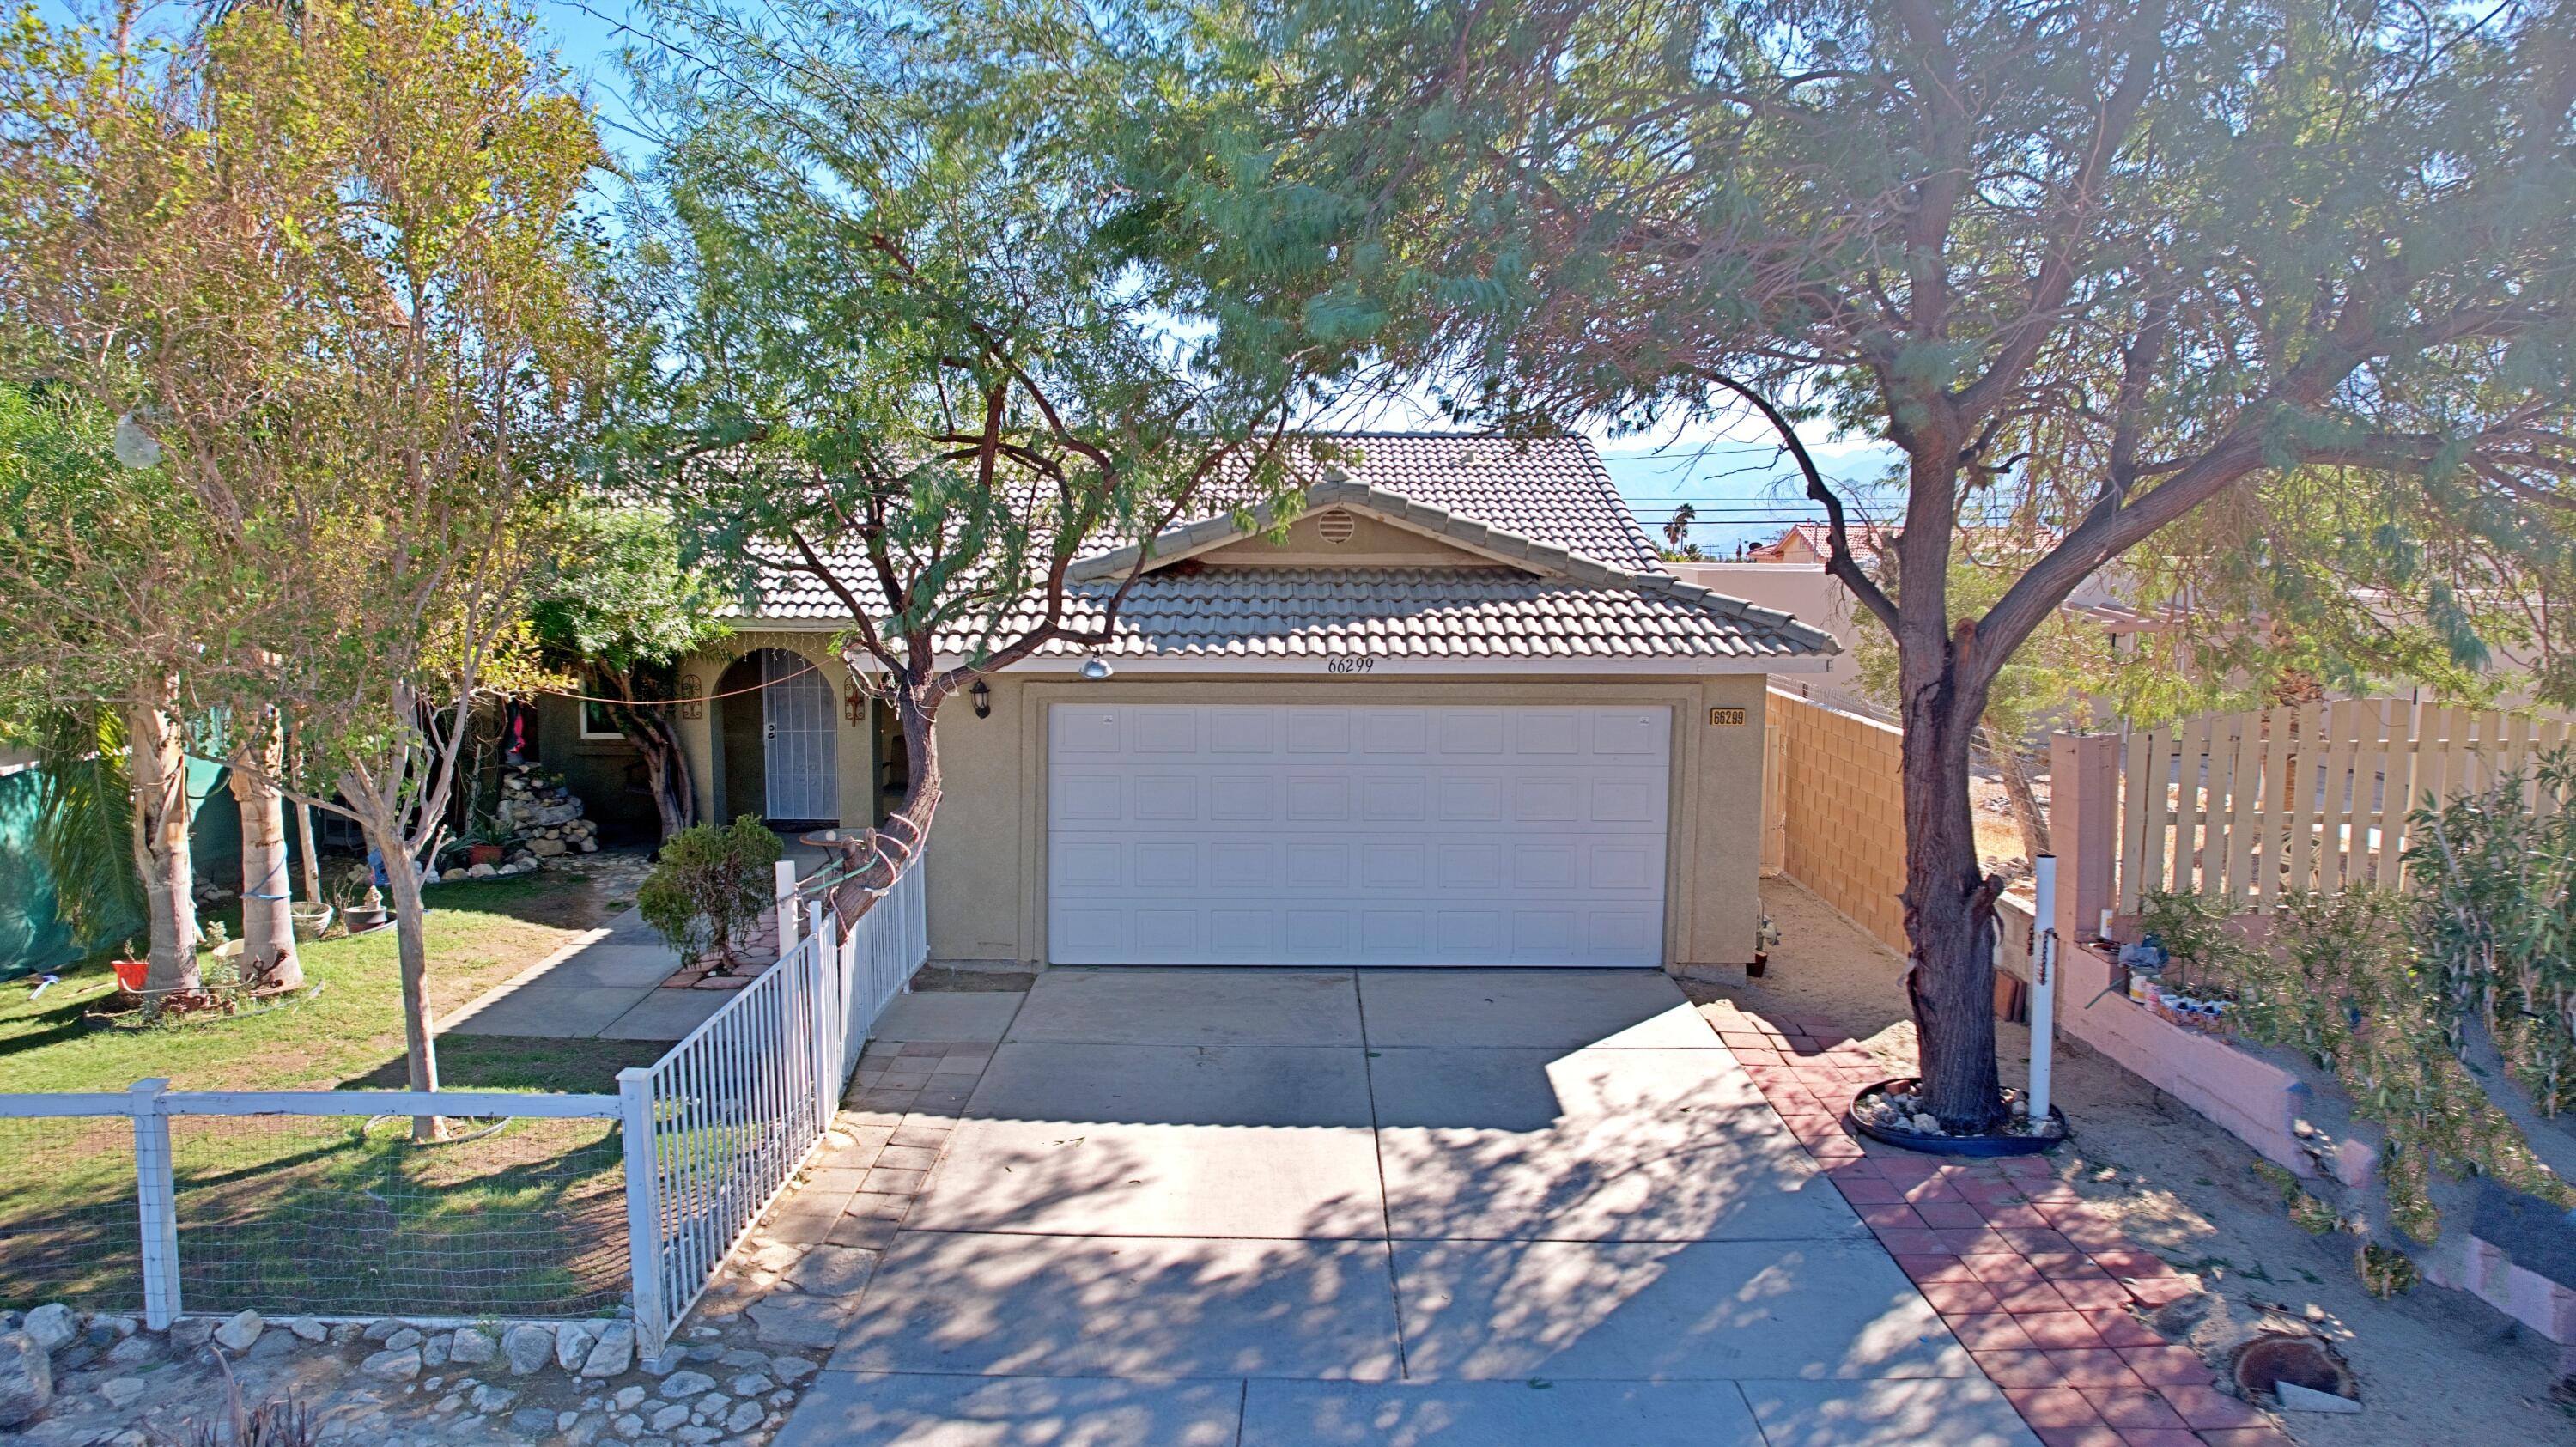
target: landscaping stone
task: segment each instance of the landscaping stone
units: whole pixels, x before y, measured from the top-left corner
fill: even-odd
[[[330,1333],[329,1325],[311,1317],[293,1318],[287,1325],[290,1332],[297,1338],[308,1343],[320,1343],[328,1340]]]
[[[447,1348],[449,1360],[457,1365],[476,1365],[492,1362],[495,1358],[497,1349],[492,1337],[475,1328],[459,1328],[449,1339]]]
[[[0,1428],[16,1428],[34,1419],[52,1401],[53,1383],[49,1353],[23,1330],[0,1333]]]
[[[608,1378],[624,1374],[632,1368],[635,1351],[635,1330],[630,1322],[613,1322],[605,1327],[580,1368],[580,1375],[590,1378]]]
[[[685,1404],[671,1403],[663,1406],[653,1412],[647,1419],[648,1426],[655,1432],[667,1432],[689,1421],[690,1409]]]
[[[105,1354],[108,1364],[119,1366],[140,1365],[158,1356],[160,1349],[156,1340],[149,1336],[139,1334],[119,1342]]]
[[[47,1303],[28,1312],[20,1328],[42,1350],[49,1353],[63,1346],[79,1334],[78,1322],[70,1308],[62,1303]]]
[[[759,1425],[765,1420],[766,1414],[758,1402],[744,1402],[737,1405],[725,1422],[726,1430],[740,1434]]]
[[[694,1371],[684,1371],[671,1374],[663,1382],[661,1390],[666,1396],[676,1399],[682,1399],[694,1397],[713,1389],[715,1385],[714,1379],[706,1374]]]
[[[555,1354],[557,1338],[552,1330],[535,1324],[521,1323],[509,1327],[503,1334],[501,1344],[502,1351],[512,1375],[523,1376],[540,1371]]]
[[[184,1353],[193,1352],[203,1347],[213,1338],[216,1323],[201,1319],[182,1319],[173,1325],[168,1335],[173,1351]]]
[[[768,1377],[754,1373],[736,1377],[731,1384],[734,1395],[745,1397],[762,1396],[772,1389],[774,1384]]]
[[[470,1394],[469,1400],[475,1411],[486,1414],[497,1413],[506,1409],[518,1396],[518,1392],[486,1384],[476,1386]]]
[[[565,1371],[578,1371],[584,1364],[598,1337],[598,1331],[587,1323],[562,1323],[555,1330],[555,1359],[558,1366]]]
[[[779,1355],[769,1359],[769,1372],[780,1383],[792,1387],[812,1376],[818,1369],[815,1363],[803,1358],[785,1355]]]
[[[449,1357],[450,1334],[431,1335],[422,1343],[423,1357],[426,1365],[435,1368],[447,1365]]]
[[[513,1413],[508,1420],[511,1430],[530,1437],[541,1437],[554,1429],[554,1415],[541,1408],[522,1408]]]
[[[371,1354],[362,1361],[361,1370],[369,1375],[386,1380],[407,1380],[417,1378],[423,1370],[423,1361],[419,1348],[415,1347],[390,1348]]]
[[[610,1400],[610,1407],[617,1412],[627,1412],[632,1411],[645,1401],[649,1394],[642,1386],[631,1385],[618,1390]]]
[[[99,1393],[113,1408],[122,1409],[130,1405],[144,1394],[147,1385],[142,1379],[133,1377],[110,1378],[99,1385]]]
[[[213,1341],[227,1350],[238,1354],[249,1350],[259,1339],[266,1326],[260,1312],[246,1309],[231,1317],[213,1331]]]

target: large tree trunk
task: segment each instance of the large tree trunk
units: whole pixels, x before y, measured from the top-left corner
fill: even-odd
[[[864,835],[873,844],[844,844],[842,863],[850,877],[831,891],[830,903],[845,922],[856,921],[872,903],[872,892],[888,889],[903,872],[917,865],[944,790],[934,728],[938,703],[922,704],[917,689],[899,686],[892,701],[904,740],[908,772],[905,796],[883,824]]]
[[[1984,876],[1976,846],[1968,778],[1973,723],[1958,720],[1950,709],[1933,706],[1909,709],[1901,744],[1906,832],[1906,886],[1903,917],[1911,954],[1906,982],[1917,1023],[1921,1074],[1927,1107],[1953,1133],[1990,1132],[2004,1117],[1995,1049],[1992,976],[1997,883]]]
[[[285,835],[284,802],[277,781],[283,755],[273,717],[242,740],[236,751],[229,780],[241,819],[243,971],[246,979],[262,986],[293,989],[305,983],[293,933],[291,864]]]
[[[197,960],[198,930],[194,901],[184,730],[175,713],[179,680],[166,677],[151,691],[129,699],[124,709],[130,758],[135,863],[143,881],[149,925],[149,961],[144,999],[146,1014],[157,1014],[169,996],[203,988]]]

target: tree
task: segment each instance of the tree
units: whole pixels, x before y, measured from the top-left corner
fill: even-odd
[[[530,617],[546,662],[578,678],[583,693],[597,700],[643,759],[665,846],[696,823],[694,790],[669,703],[676,699],[676,667],[686,655],[714,644],[730,631],[718,612],[727,599],[683,560],[681,541],[669,517],[661,512],[583,501],[569,508],[555,559],[537,585]]]
[[[1220,366],[1222,339],[1176,333],[1170,318],[1202,306],[1179,293],[1156,232],[1119,212],[1109,158],[1148,77],[1137,60],[1070,12],[795,4],[778,6],[774,28],[676,1],[652,6],[657,51],[638,60],[638,92],[665,145],[630,229],[638,328],[656,339],[631,368],[613,486],[648,489],[677,508],[697,559],[747,565],[730,581],[747,591],[784,576],[825,589],[852,619],[837,643],[842,661],[899,719],[909,763],[907,791],[862,860],[886,879],[921,851],[943,791],[934,722],[942,704],[976,677],[1052,648],[1104,645],[1144,561],[1113,581],[1077,589],[1068,579],[1075,560],[1114,541],[1150,536],[1194,512],[1253,508],[1285,487],[1280,438],[1306,369],[1296,361]]]
[[[417,861],[442,829],[467,716],[502,668],[525,658],[521,587],[542,545],[540,493],[599,360],[588,284],[595,247],[575,207],[598,150],[589,117],[556,65],[529,52],[527,20],[481,0],[355,0],[227,10],[181,40],[147,38],[126,14],[107,36],[21,20],[0,70],[10,114],[0,186],[0,299],[47,358],[159,451],[220,555],[224,628],[185,661],[191,685],[246,720],[281,712],[297,738],[293,793],[359,822],[392,885],[413,1088],[436,1088]],[[264,749],[235,755],[235,768],[263,773],[278,757]],[[134,725],[139,788],[148,750]]]
[[[737,963],[734,949],[771,901],[774,865],[783,855],[783,845],[756,815],[744,814],[728,826],[704,825],[690,827],[668,840],[654,868],[637,890],[637,906],[643,918],[687,963],[700,963],[711,949],[718,957],[710,972],[729,973]]]
[[[1685,561],[1698,560],[1699,550],[1688,542],[1688,531],[1697,516],[1695,507],[1686,501],[1678,505],[1666,522],[1663,531],[1667,543],[1663,554],[1668,560]]]
[[[204,709],[186,694],[182,671],[197,655],[209,555],[170,542],[199,536],[203,518],[163,465],[126,468],[113,455],[110,423],[69,388],[30,391],[0,384],[0,567],[12,581],[0,594],[0,710],[18,719],[51,719],[49,854],[59,866],[71,913],[122,914],[90,905],[81,894],[104,889],[106,822],[92,811],[68,808],[76,799],[106,805],[101,789],[112,782],[128,817],[114,833],[140,886],[150,942],[144,998],[147,1011],[200,988],[186,780],[186,728]],[[120,745],[127,756],[120,764],[92,753]],[[128,891],[108,890],[102,906]]]
[[[1830,568],[1895,642],[1905,795],[1907,978],[1931,1109],[1954,1131],[1984,1131],[2001,1116],[1989,983],[1997,881],[1978,867],[1967,792],[1970,748],[2004,667],[2088,574],[2165,536],[2181,574],[2269,576],[2302,611],[2347,620],[2307,639],[2360,642],[2350,665],[2371,672],[2406,634],[2478,646],[2543,585],[2564,597],[2576,254],[2569,143],[2576,29],[2563,2],[2478,7],[2172,0],[2101,9],[1998,0],[1895,0],[1891,3],[1342,4],[1196,11],[1194,84],[1147,119],[1169,138],[1140,152],[1137,186],[1248,306],[1296,291],[1266,279],[1332,274],[1324,300],[1262,307],[1286,340],[1365,341],[1433,377],[1458,413],[1538,426],[1749,410],[1775,428],[1829,515]],[[1859,566],[1839,497],[1808,461],[1796,424],[1820,419],[1890,440],[1904,456],[1895,594]],[[2054,539],[1975,617],[1955,617],[1949,596],[1961,517],[2012,495]],[[2329,518],[2235,504],[2316,484],[2391,502]],[[2325,569],[2408,585],[2373,599],[2316,587],[2299,549],[2327,534]],[[2189,519],[2214,504],[2233,519],[2294,522],[2277,536],[2193,536]],[[2375,510],[2385,525],[2356,536],[2327,531]],[[2565,640],[2563,609],[2523,624]]]

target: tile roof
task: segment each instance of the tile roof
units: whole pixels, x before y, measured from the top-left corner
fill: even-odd
[[[1519,440],[1479,435],[1371,434],[1332,438],[1333,458],[1299,458],[1292,467],[1314,478],[1296,511],[1334,505],[1374,512],[1450,539],[1498,565],[1448,568],[1360,567],[1165,566],[1140,578],[1122,609],[1110,654],[1296,659],[1346,652],[1385,657],[1791,658],[1834,652],[1830,636],[1787,615],[1708,591],[1668,575],[1585,440],[1577,438]],[[1094,554],[1075,565],[1068,591],[1068,627],[1095,628],[1103,603],[1136,561],[1133,543]],[[760,619],[829,621],[849,616],[837,597],[810,575],[775,572],[763,579]],[[1157,557],[1184,555],[1239,535],[1231,513],[1215,513],[1168,530],[1154,541]],[[863,563],[855,556],[829,559],[866,601],[875,598]],[[1004,624],[1005,635],[1034,620],[1034,609]],[[1045,654],[1090,653],[1089,647],[1054,644]],[[962,651],[970,640],[942,638],[941,651]]]
[[[1349,653],[1394,658],[1794,658],[1831,652],[1831,640],[1783,615],[1668,579],[1647,587],[1534,576],[1517,568],[1497,566],[1450,568],[1388,567],[1215,568],[1167,570],[1142,577],[1122,607],[1107,655],[1302,659]],[[1095,629],[1112,582],[1076,584],[1069,592],[1068,626]],[[1088,655],[1088,646],[1056,644],[1041,651],[1056,656]]]

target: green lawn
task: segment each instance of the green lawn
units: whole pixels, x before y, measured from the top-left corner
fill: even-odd
[[[113,1009],[114,983],[104,958],[66,970],[60,982],[34,998],[31,979],[0,984],[0,1093],[120,1090],[140,1079],[166,1075],[180,1089],[400,1088],[404,1082],[404,1040],[393,932],[388,930],[356,938],[332,938],[306,946],[303,957],[311,997],[242,1018],[202,1018],[161,1029],[104,1028],[87,1018]],[[593,881],[576,873],[551,873],[441,885],[428,890],[429,991],[433,1010],[453,1010],[598,924],[612,911]],[[657,1059],[661,1047],[649,1043],[449,1036],[438,1042],[442,1084],[452,1088],[612,1091],[616,1069]]]
[[[625,1276],[619,1137],[609,1121],[518,1121],[479,1139],[422,1147],[404,1140],[401,1124],[344,1118],[176,1118],[171,1125],[188,1309],[485,1315],[589,1314],[613,1306]],[[255,1013],[143,1029],[108,1023],[115,992],[105,959],[84,963],[36,998],[29,979],[0,984],[0,1092],[120,1091],[138,1079],[166,1075],[178,1089],[400,1088],[405,1082],[404,1039],[393,935],[389,931],[305,947],[309,996]],[[0,1307],[63,1299],[128,1310],[138,1302],[129,1123],[111,1120],[0,1120]],[[432,1007],[452,1010],[597,925],[625,904],[579,873],[544,874],[433,887],[428,927]],[[658,1058],[660,1043],[447,1036],[438,1042],[442,1085],[460,1088],[612,1093],[616,1070]]]

